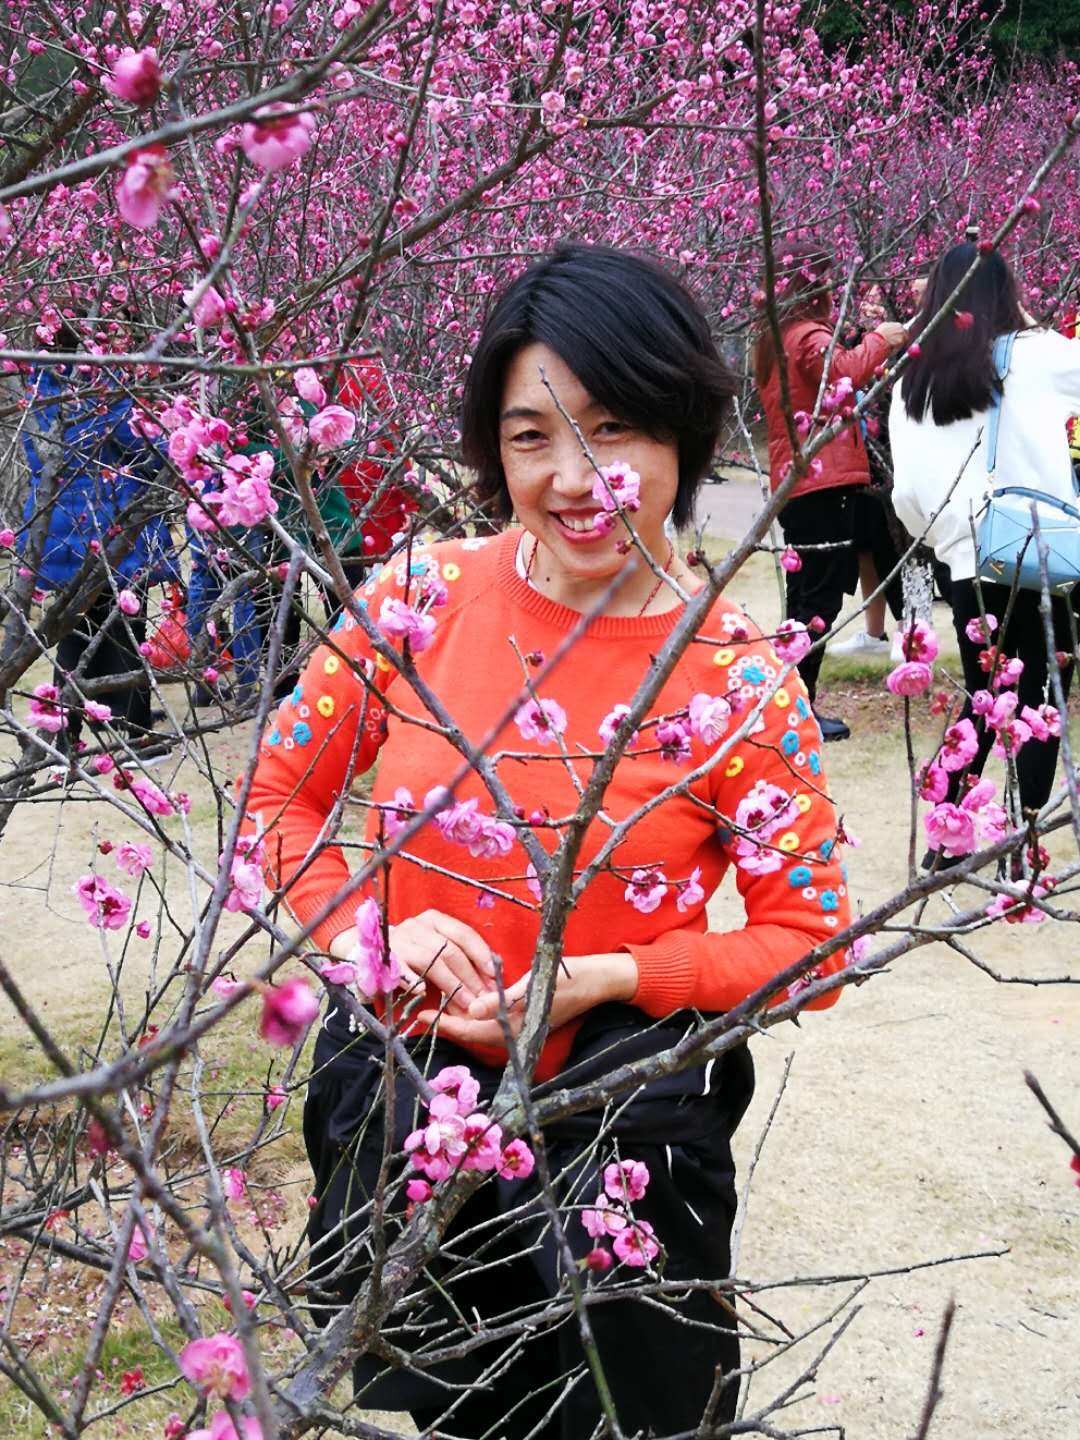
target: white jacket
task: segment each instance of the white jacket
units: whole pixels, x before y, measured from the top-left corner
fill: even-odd
[[[942,426],[935,424],[929,412],[922,421],[913,420],[905,411],[900,382],[894,388],[888,422],[895,482],[892,497],[897,516],[915,538],[925,535],[939,559],[949,565],[953,579],[971,579],[977,572],[971,521],[983,508],[987,486],[984,438],[989,411]],[[1033,329],[1017,334],[1002,399],[995,472],[995,486],[1014,485],[1033,489],[1072,502],[1076,493],[1066,434],[1066,419],[1080,413],[1080,340],[1070,340],[1054,332]],[[959,479],[948,499],[944,499],[957,475]]]

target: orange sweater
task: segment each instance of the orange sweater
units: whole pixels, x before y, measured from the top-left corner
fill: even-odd
[[[683,794],[668,799],[633,827],[567,918],[566,955],[627,949],[634,955],[640,976],[634,1004],[656,1018],[686,1007],[722,1012],[849,922],[849,903],[821,761],[820,734],[795,671],[765,707],[756,729]],[[430,717],[406,681],[372,652],[361,625],[343,616],[328,646],[319,649],[264,734],[248,814],[266,830],[271,884],[281,884],[294,917],[306,925],[351,873],[341,850],[329,845],[307,864],[355,759],[355,774],[380,760],[372,798],[391,817],[405,788],[417,807],[460,766],[460,756],[441,735],[402,717]],[[419,577],[436,570],[449,599],[432,610],[434,637],[414,658],[418,671],[474,744],[522,690],[523,669],[513,650],[551,655],[581,617],[533,589],[515,567],[519,529],[492,539],[441,543],[412,551],[408,589],[404,557],[357,592],[377,622],[387,599],[419,605]],[[497,738],[498,774],[526,822],[542,815],[559,825],[577,806],[570,768],[584,785],[603,742],[598,729],[616,704],[629,702],[651,659],[682,614],[681,607],[660,616],[599,618],[538,690],[562,730],[566,761],[554,736],[511,719]],[[476,821],[462,813],[457,825],[445,813],[427,824],[392,863],[383,891],[391,924],[432,907],[472,925],[501,957],[510,984],[529,967],[538,930],[538,909],[525,851],[506,828],[500,845],[470,844]],[[722,596],[658,697],[649,719],[672,717],[672,736],[646,727],[616,768],[601,814],[617,822],[707,758],[720,739],[701,722],[702,698],[695,701],[696,728],[679,743],[692,697],[722,697],[732,704],[737,724],[779,673],[777,655],[737,607]],[[745,927],[724,933],[708,932],[704,905],[732,863],[747,913]],[[550,1035],[537,1074],[545,1079],[563,1066],[577,1025],[571,1023]],[[314,940],[323,949],[353,923],[356,895],[315,929]],[[493,802],[472,771],[454,797],[493,822]],[[578,862],[587,865],[611,831],[599,818],[588,829]],[[556,832],[541,824],[536,833],[550,853]],[[377,836],[379,811],[368,814],[367,840]],[[490,1064],[505,1058],[485,1048],[475,1053]],[[838,951],[823,968],[834,970],[845,962]],[[401,713],[383,710],[380,693]]]

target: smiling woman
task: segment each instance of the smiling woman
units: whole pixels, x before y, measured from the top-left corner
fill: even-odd
[[[731,600],[715,598],[614,768],[600,812],[582,811],[582,795],[656,656],[673,637],[697,580],[672,551],[664,521],[687,522],[718,433],[730,384],[693,297],[653,263],[625,253],[572,246],[543,259],[511,285],[486,322],[466,388],[462,437],[492,511],[521,522],[498,536],[419,544],[374,575],[357,596],[384,640],[401,647],[473,749],[486,750],[507,798],[499,812],[475,771],[446,791],[461,754],[354,614],[344,615],[264,734],[249,803],[277,888],[342,971],[353,970],[384,1016],[401,1019],[400,996],[413,1005],[405,1039],[422,1067],[465,1075],[483,1106],[495,1095],[507,1054],[496,976],[502,980],[510,1029],[521,1027],[544,908],[564,907],[560,961],[535,1081],[580,1084],[684,1038],[704,1015],[727,1011],[847,925],[850,910],[834,815],[822,771],[820,736],[799,678]],[[543,1155],[557,1185],[575,1265],[603,1266],[649,1267],[664,1246],[664,1278],[688,1283],[685,1293],[651,1304],[632,1289],[588,1312],[591,1331],[623,1433],[695,1432],[707,1406],[714,1421],[733,1417],[740,1356],[731,1313],[707,1289],[727,1277],[735,1192],[729,1139],[752,1093],[752,1064],[745,1046],[643,1086],[610,1114],[599,1108],[543,1130]],[[363,1358],[353,1373],[360,1405],[409,1410],[425,1432],[573,1440],[595,1433],[602,1412],[576,1325],[543,1321],[570,1281],[567,1257],[543,1222],[537,1185],[505,1151],[495,1177],[465,1203],[447,1245],[469,1259],[461,1284],[439,1270],[454,1315],[474,1316],[493,1338],[444,1363]],[[331,1006],[316,1046],[304,1131],[315,1175],[311,1271],[331,1306],[354,1295],[365,1273],[365,1218],[393,1157],[406,1147],[427,1178],[413,1193],[419,1204],[449,1178],[445,1098],[420,1139],[407,1075],[382,1092],[383,1047]],[[352,774],[379,756],[364,841],[375,855],[422,809],[433,813],[387,864],[358,929],[356,897],[339,899],[350,871],[331,827]],[[581,1205],[605,1187],[618,1147],[642,1175],[631,1220]],[[706,903],[731,869],[746,909],[746,924],[724,933],[710,931]],[[549,855],[568,846],[580,889],[569,903],[525,851],[530,838]],[[529,1343],[499,1352],[500,1316],[508,1304],[531,1307]],[[382,942],[377,899],[384,908],[392,964],[366,965]],[[845,964],[838,949],[810,973],[830,973]],[[564,653],[547,674],[523,659]],[[806,987],[799,974],[777,999]]]

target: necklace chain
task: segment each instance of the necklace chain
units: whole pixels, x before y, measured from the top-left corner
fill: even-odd
[[[633,618],[641,618],[658,593],[674,559],[674,548],[669,540],[667,557],[660,574],[641,607]],[[524,579],[529,582],[540,543],[534,536],[534,543],[526,567]]]

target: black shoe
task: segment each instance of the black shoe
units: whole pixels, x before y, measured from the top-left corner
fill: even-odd
[[[936,871],[937,874],[952,870],[962,864],[967,856],[947,856],[942,852],[928,848],[920,862],[920,870],[924,872]]]
[[[849,726],[839,718],[822,716],[815,711],[814,713],[822,734],[823,742],[839,741],[849,738],[851,733]]]

